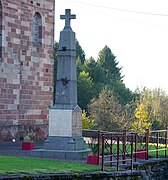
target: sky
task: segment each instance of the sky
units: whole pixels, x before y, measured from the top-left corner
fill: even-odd
[[[55,40],[59,42],[59,34],[63,29],[65,21],[60,19],[60,15],[65,14],[65,9],[71,9],[71,13],[76,15],[76,19],[71,19],[71,26],[76,35],[76,37],[85,53],[87,58],[92,56],[96,61],[100,51],[106,45],[110,48],[119,63],[119,67],[122,67],[122,74],[124,77],[124,84],[133,91],[135,91],[137,87],[140,88],[146,87],[151,89],[160,88],[168,94],[168,0],[55,0]]]

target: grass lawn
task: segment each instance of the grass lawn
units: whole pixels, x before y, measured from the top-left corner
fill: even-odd
[[[155,159],[156,155],[156,145],[152,144],[149,144],[149,157],[154,157]],[[165,145],[161,145],[160,143],[158,151],[158,157],[160,158],[164,158],[165,156],[165,148],[166,150]],[[167,155],[168,153],[168,146],[167,148]]]
[[[54,160],[49,160],[37,158],[33,158],[17,157],[0,156],[0,175],[5,174],[33,174],[52,173],[56,174],[61,173],[76,173],[100,171],[100,166],[95,165],[91,165],[83,163],[65,162]]]
[[[151,144],[150,142],[149,147],[149,157],[155,158],[156,156],[156,144]],[[160,158],[164,158],[165,156],[165,145],[159,144],[158,157]],[[113,148],[112,152],[115,154],[117,154],[117,144],[113,144],[112,146]],[[130,144],[127,144],[126,146],[126,150],[130,155],[131,151],[131,147]],[[105,149],[105,154],[107,154],[111,151],[110,150],[109,146],[106,146]],[[123,145],[121,144],[118,146],[120,147],[119,154],[122,154],[123,150],[122,152]],[[137,146],[137,148],[138,150],[141,146],[139,143]],[[168,153],[168,146],[167,148],[167,155]],[[145,146],[145,144],[142,145]]]

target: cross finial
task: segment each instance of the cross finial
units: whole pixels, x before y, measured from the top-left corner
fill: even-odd
[[[66,27],[70,28],[70,20],[72,19],[76,19],[76,15],[72,14],[71,16],[71,9],[66,9],[65,11],[65,15],[60,15],[60,19],[65,19],[65,28],[68,28]]]

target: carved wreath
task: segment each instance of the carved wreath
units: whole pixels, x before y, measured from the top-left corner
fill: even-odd
[[[66,86],[66,88],[69,81],[68,79],[67,81],[67,77],[65,78],[61,78],[61,79],[63,86]]]

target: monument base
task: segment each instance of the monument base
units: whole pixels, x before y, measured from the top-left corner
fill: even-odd
[[[85,149],[84,144],[84,140],[82,136],[63,137],[49,136],[45,142],[44,145],[44,149],[42,150],[34,150],[33,152],[35,156],[40,153],[41,157],[44,158],[50,158],[62,160],[78,161],[82,161],[86,162],[88,154],[92,153],[90,149]]]
[[[88,154],[91,152],[90,149],[80,150],[73,151],[57,150],[48,150],[42,149],[38,149],[36,150],[32,150],[31,153],[31,157],[37,157],[51,159],[63,160],[70,161],[81,161],[86,162]]]
[[[82,136],[77,136],[67,137],[53,136],[49,136],[45,142],[44,147],[45,150],[60,150],[69,151],[84,150],[84,140]]]
[[[53,159],[66,161],[81,162],[86,162],[88,154],[89,152],[90,154],[90,149],[81,150],[75,151],[52,150],[37,149],[28,151],[26,150],[22,151],[24,150],[8,150],[4,149],[6,150],[0,150],[0,155],[3,156],[13,156],[30,157],[49,159]]]
[[[41,150],[34,151],[35,155],[39,151],[40,151],[41,155],[46,158],[52,158],[64,160],[73,160],[78,161],[82,160],[86,161],[88,154],[92,151],[90,150],[85,148],[84,138],[82,136],[82,112],[79,106],[77,105],[72,108],[73,107],[65,107],[68,109],[62,109],[61,106],[55,105],[49,109],[49,136],[45,142],[44,145],[44,150]]]

